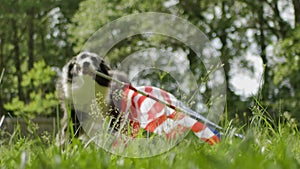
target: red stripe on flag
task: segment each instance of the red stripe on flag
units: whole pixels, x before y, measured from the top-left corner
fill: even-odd
[[[145,92],[147,93],[151,93],[153,89],[151,86],[145,86]]]
[[[138,118],[138,113],[135,108],[131,107],[131,112],[130,110],[129,116],[128,116],[131,121],[139,121]]]
[[[187,128],[179,124],[175,127],[174,128],[171,132],[167,133],[166,132],[166,137],[169,139],[177,139],[175,138],[179,135],[177,134],[181,134],[187,130]]]
[[[216,135],[214,135],[211,139],[216,143],[220,142],[220,138]]]
[[[159,102],[155,102],[151,109],[147,112],[148,116],[148,120],[151,120],[156,118],[156,114],[162,111],[165,107],[165,105],[163,105],[163,104]]]
[[[202,123],[200,122],[196,122],[192,127],[191,130],[196,133],[201,131],[207,127]]]
[[[161,94],[164,98],[164,100],[170,104],[171,104],[171,101],[169,97],[168,92],[167,94],[164,90],[160,90]]]
[[[134,92],[131,98],[131,106],[134,108],[136,108],[136,105],[134,99],[138,94],[137,92]]]
[[[139,133],[140,127],[140,123],[136,121],[131,121],[130,124],[132,131],[131,132],[131,136],[134,137]]]
[[[155,129],[164,122],[167,118],[167,117],[164,113],[163,115],[154,120],[147,124],[147,127],[146,125],[145,130],[152,132],[154,132]]]
[[[122,102],[122,111],[124,114],[127,109],[127,104],[129,97],[128,99],[129,89],[124,89],[123,97]]]
[[[214,135],[213,137],[209,138],[202,138],[200,139],[210,144],[211,145],[213,145],[219,142],[220,142],[220,140],[218,136]]]
[[[180,120],[184,118],[185,117],[186,117],[184,114],[180,113],[174,111],[174,112],[169,115],[168,118],[175,120]]]
[[[137,106],[140,108],[142,104],[147,97],[145,96],[140,96],[140,97],[137,102]]]
[[[169,116],[168,114],[168,118],[173,119],[175,119],[177,113],[175,112],[171,113]]]

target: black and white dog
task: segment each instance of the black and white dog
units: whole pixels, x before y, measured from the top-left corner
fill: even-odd
[[[160,135],[164,135],[169,138],[190,128],[198,138],[207,142],[212,145],[220,141],[219,135],[217,131],[210,128],[205,124],[190,117],[182,112],[174,111],[174,105],[182,105],[180,101],[171,94],[159,88],[151,86],[142,86],[138,87],[134,90],[127,90],[128,88],[122,86],[111,82],[110,80],[97,75],[96,72],[100,72],[122,82],[129,83],[125,75],[112,70],[101,57],[96,54],[87,52],[82,52],[69,61],[63,68],[60,80],[58,81],[57,88],[61,105],[64,112],[61,122],[63,126],[57,138],[57,143],[61,145],[66,142],[69,136],[67,131],[72,129],[77,137],[81,135],[90,140],[97,137],[99,132],[108,131],[114,132],[118,136],[120,131],[133,136],[138,133],[140,128],[148,132]],[[173,106],[168,106],[157,101],[153,97],[164,99]],[[143,95],[138,93],[137,90],[148,93],[152,98],[147,98]],[[108,116],[109,122],[105,123]],[[100,102],[96,102],[99,97]],[[105,124],[104,128],[100,124]],[[118,138],[114,141],[118,142]],[[71,120],[72,125],[69,125]]]
[[[58,142],[63,143],[67,137],[66,132],[71,120],[73,127],[72,129],[77,137],[82,134],[86,132],[82,128],[82,122],[86,121],[90,118],[88,114],[90,110],[91,102],[91,94],[100,94],[104,102],[102,105],[102,111],[115,118],[111,119],[116,119],[119,115],[119,111],[118,107],[120,107],[121,103],[117,101],[113,101],[113,91],[117,91],[117,89],[121,89],[123,87],[111,83],[110,80],[106,79],[95,74],[95,71],[101,72],[107,75],[112,76],[117,79],[124,82],[129,82],[125,74],[115,71],[111,70],[110,66],[105,62],[103,58],[94,53],[86,52],[82,52],[73,58],[64,66],[60,77],[57,84],[57,89],[58,95],[63,112],[63,116],[61,118],[61,130],[59,133],[58,138],[59,138]]]

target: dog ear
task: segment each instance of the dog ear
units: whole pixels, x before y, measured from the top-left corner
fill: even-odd
[[[110,65],[108,65],[103,61],[105,60],[101,60],[100,65],[99,63],[98,71],[103,73],[107,75],[109,75],[109,73],[108,72],[112,69],[108,66]]]
[[[101,61],[98,67],[97,71],[98,71],[107,75],[109,75],[109,71],[112,69],[103,61],[105,60],[101,60]],[[96,75],[95,79],[98,84],[102,86],[109,86],[110,82],[110,80],[104,78],[97,75]]]
[[[67,81],[70,82],[71,82],[74,75],[74,68],[76,60],[75,56],[74,58],[67,63],[64,67],[63,69],[66,69],[64,70],[67,74]]]

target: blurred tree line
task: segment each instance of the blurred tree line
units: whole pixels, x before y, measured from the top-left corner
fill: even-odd
[[[227,87],[227,111],[231,117],[237,114],[250,113],[249,107],[253,102],[253,98],[239,95],[232,84],[233,72],[232,64],[234,60],[238,60],[239,65],[246,73],[254,76],[255,70],[254,65],[245,59],[245,55],[259,56],[262,60],[264,72],[261,79],[262,83],[260,90],[256,96],[271,114],[277,115],[286,111],[299,119],[300,101],[300,76],[298,76],[299,69],[300,39],[300,0],[176,0],[157,0],[149,1],[127,0],[88,0],[82,1],[78,0],[72,1],[50,0],[46,1],[36,0],[4,0],[0,7],[0,68],[6,70],[1,84],[0,105],[0,113],[4,114],[8,112],[28,112],[33,114],[54,113],[57,103],[54,96],[55,84],[55,72],[51,73],[55,68],[60,67],[70,58],[81,50],[87,39],[96,31],[104,25],[118,18],[129,14],[153,11],[173,14],[188,20],[196,26],[208,36],[210,40],[216,42],[218,54],[224,64]],[[186,52],[192,71],[197,72],[197,69],[204,69],[202,64],[197,62],[195,53],[177,41],[159,37],[140,36],[127,38],[111,50],[109,54],[113,65],[117,65],[118,61],[132,53],[141,49],[152,47],[164,49],[170,47],[174,51],[181,49]],[[197,80],[201,81],[200,75]]]
[[[53,0],[44,1],[40,0],[2,0],[0,7],[0,69],[5,71],[2,81],[0,93],[0,114],[4,114],[9,113],[13,115],[18,115],[22,114],[31,116],[39,114],[50,114],[54,113],[58,103],[55,94],[55,67],[61,67],[69,56],[73,55],[73,44],[68,41],[69,33],[66,25],[71,23],[71,18],[78,7],[80,1],[76,0],[71,2],[67,1]]]

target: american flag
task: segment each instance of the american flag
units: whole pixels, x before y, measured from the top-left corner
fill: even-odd
[[[125,87],[124,92],[124,96],[122,100],[122,112],[126,114],[127,111],[128,120],[129,119],[132,125],[132,133],[133,137],[139,130],[141,128],[147,131],[160,135],[164,135],[168,138],[176,137],[176,134],[181,133],[187,130],[191,130],[198,138],[212,145],[220,141],[219,134],[217,131],[210,128],[203,123],[192,118],[185,114],[181,112],[176,111],[170,107],[152,98],[156,98],[159,100],[163,100],[171,105],[175,107],[179,105],[179,101],[171,94],[159,88],[154,87],[150,86],[140,86],[133,89],[129,87]],[[146,92],[148,96],[142,95],[138,91]]]

